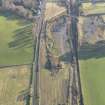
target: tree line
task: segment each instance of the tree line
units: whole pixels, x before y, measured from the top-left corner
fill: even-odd
[[[36,6],[35,1],[36,0],[0,0],[0,11],[7,11],[8,10],[18,15],[28,19],[32,19],[33,18],[32,9],[35,8],[35,4]]]

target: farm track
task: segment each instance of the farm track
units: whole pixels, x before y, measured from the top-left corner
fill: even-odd
[[[33,64],[31,63],[27,64],[23,64],[15,65],[8,65],[0,66],[0,69],[5,68],[17,67],[22,66],[31,66]]]
[[[71,64],[71,70],[70,83],[70,88],[69,86],[70,90],[69,88],[70,96],[70,105],[79,105],[77,104],[82,105],[84,105],[83,100],[81,85],[80,74],[79,66],[78,55],[78,36],[77,21],[78,21],[77,18],[79,16],[79,11],[78,7],[76,3],[76,0],[72,1],[73,0],[70,0],[68,7],[68,12],[69,16],[71,19],[70,28],[69,26],[70,32],[69,31],[70,37],[71,41],[70,39],[71,44],[70,42],[71,48],[72,57]],[[73,16],[77,16],[76,17],[76,18],[74,17]],[[72,15],[73,15],[72,17],[71,15]]]
[[[34,24],[36,24],[36,28],[35,26],[36,30],[35,28],[36,32],[35,35],[36,39],[34,43],[34,55],[32,69],[32,105],[40,105],[40,97],[41,99],[40,95],[40,91],[39,87],[40,89],[39,83],[40,85],[40,76],[39,78],[40,74],[39,76],[40,68],[40,59],[39,61],[40,57],[40,49],[41,37],[44,24],[44,15],[45,1],[42,2],[41,0],[40,3],[41,1],[43,5],[40,6],[42,6],[41,9],[42,9],[41,12],[40,16],[36,18],[36,20]]]
[[[33,90],[33,95],[32,99],[33,97],[33,103],[32,101],[33,105],[36,105],[36,101],[38,105],[39,103],[39,85],[38,87],[39,83],[39,68],[40,70],[39,66],[40,67],[39,61],[40,55],[39,56],[40,47],[40,41],[42,29],[43,24],[43,20],[41,16],[41,21],[39,20],[40,23],[38,27],[39,28],[38,30],[39,32],[36,32],[40,34],[37,36],[36,46],[34,50],[35,50],[34,55],[35,59],[33,61],[33,82],[32,86]],[[41,31],[39,31],[39,30],[40,30]]]

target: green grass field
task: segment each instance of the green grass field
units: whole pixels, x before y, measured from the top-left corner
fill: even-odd
[[[105,13],[105,3],[98,3],[94,5],[91,3],[84,3],[82,6],[82,8],[85,14],[96,14]]]
[[[30,23],[25,21],[26,20],[21,20],[20,18],[16,17],[11,14],[10,15],[3,13],[1,13],[0,16],[0,66],[3,65],[10,65],[19,64],[30,63],[32,60],[33,51],[32,48],[32,34],[29,34],[27,31],[25,35],[24,33],[25,33],[24,31],[22,34],[22,28],[28,24]],[[30,47],[26,44],[29,43],[30,43]],[[21,32],[17,32],[19,31],[21,30]],[[24,36],[26,35],[26,39]],[[29,37],[30,35],[31,37],[31,38]],[[13,16],[10,16],[11,15]]]
[[[85,105],[105,105],[105,98],[104,100],[105,94],[105,57],[101,58],[95,59],[81,60],[80,63],[81,74],[82,86],[84,98],[84,101]]]

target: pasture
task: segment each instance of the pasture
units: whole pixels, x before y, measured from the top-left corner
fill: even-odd
[[[33,50],[32,43],[33,43],[32,38],[32,33],[31,29],[27,28],[27,24],[28,25],[31,23],[29,22],[28,22],[19,18],[20,17],[17,17],[10,13],[10,15],[7,11],[7,13],[0,13],[0,66],[10,65],[14,65],[30,63],[32,62],[33,52],[32,48]],[[26,25],[26,29],[25,27]]]

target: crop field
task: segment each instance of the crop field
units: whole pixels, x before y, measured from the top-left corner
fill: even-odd
[[[67,93],[68,85],[69,73],[68,69],[69,71],[69,67],[70,66],[66,65],[64,67],[64,69],[63,69],[58,72],[54,74],[50,73],[52,72],[47,70],[48,69],[43,69],[40,74],[41,87],[40,92],[41,90],[41,105],[47,105],[45,104],[51,105],[49,104],[54,105],[62,104],[66,103],[67,99]]]
[[[0,13],[0,66],[9,65],[22,64],[26,63],[30,63],[32,59],[33,50],[32,49],[32,34],[31,30],[28,30],[24,28],[26,26],[31,23],[24,20],[22,20],[18,17],[16,17],[10,13],[6,12],[8,13]]]
[[[17,100],[19,95],[21,95],[24,90],[28,89],[29,83],[30,74],[30,70],[29,66],[21,66],[17,67],[5,68],[0,69],[0,105],[21,105],[25,104],[23,102],[23,100],[19,101]]]

